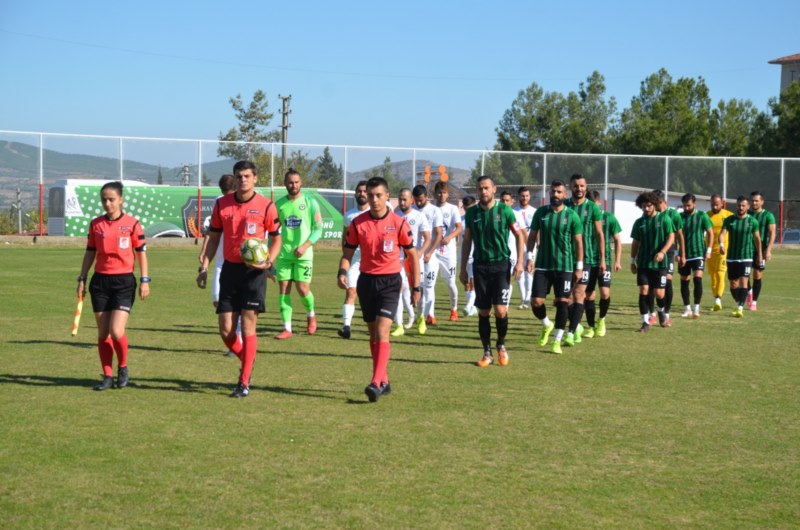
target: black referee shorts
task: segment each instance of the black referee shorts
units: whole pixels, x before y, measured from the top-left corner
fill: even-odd
[[[255,269],[248,267],[243,263],[235,263],[224,261],[220,275],[220,288],[218,304],[216,310],[216,314],[230,313],[234,312],[239,313],[243,310],[251,310],[261,313],[265,311],[266,281],[267,275],[265,270]]]
[[[372,274],[361,272],[358,279],[356,288],[364,321],[369,323],[375,321],[378,316],[393,319],[396,313],[402,286],[402,278],[400,273],[384,274]]]
[[[119,274],[111,274],[95,273],[90,281],[89,290],[90,295],[94,312],[103,312],[116,310],[120,310],[130,312],[135,300],[137,283],[133,273]]]

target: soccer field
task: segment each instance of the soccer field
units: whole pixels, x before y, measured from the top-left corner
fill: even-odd
[[[635,278],[626,270],[615,275],[607,337],[587,340],[558,357],[534,344],[540,328],[529,310],[517,310],[517,293],[510,314],[509,367],[476,368],[481,353],[476,317],[446,322],[447,293],[441,284],[436,298],[440,323],[423,337],[412,332],[394,341],[389,371],[394,392],[371,405],[362,392],[372,373],[364,322],[355,317],[353,340],[337,337],[343,292],[335,286],[338,251],[317,249],[313,285],[321,324],[315,337],[306,336],[302,306],[294,293],[295,337],[278,342],[277,288],[269,284],[267,313],[260,318],[259,345],[250,398],[228,399],[239,373],[238,359],[224,356],[209,293],[195,287],[197,246],[150,244],[151,298],[136,302],[129,324],[131,386],[123,390],[91,391],[100,374],[93,315],[87,301],[78,337],[70,337],[83,240],[70,245],[0,245],[2,288],[0,354],[0,510],[3,528],[344,528],[509,528],[513,527],[616,528],[790,528],[800,522],[800,357],[791,332],[798,324],[800,250],[777,250],[767,269],[758,312],[732,319],[729,294],[724,312],[711,314],[708,278],[701,320],[681,320],[679,285],[676,279],[673,327],[640,335]]]

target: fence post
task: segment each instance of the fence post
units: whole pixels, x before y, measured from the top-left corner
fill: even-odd
[[[41,132],[39,135],[39,236],[43,236],[43,135]]]
[[[784,195],[785,173],[785,159],[782,158],[781,161],[780,184],[780,191],[779,214],[779,232],[778,236],[780,245],[783,243],[783,236],[785,219],[784,218]]]

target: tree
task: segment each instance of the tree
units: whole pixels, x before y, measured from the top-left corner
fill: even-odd
[[[782,91],[778,100],[770,99],[770,105],[773,115],[777,120],[777,125],[775,133],[778,155],[782,157],[800,157],[800,82],[795,81]]]
[[[343,169],[341,164],[337,166],[330,152],[329,147],[325,147],[322,156],[318,158],[317,171],[317,176],[319,183],[319,187],[336,188],[341,188],[343,184]]]
[[[535,83],[523,91],[519,92],[510,109],[505,112],[497,129],[497,149],[505,151],[538,151],[584,153],[600,153],[608,151],[609,143],[608,135],[616,112],[616,102],[614,98],[606,101],[605,96],[606,89],[603,76],[595,70],[585,81],[580,83],[578,92],[570,92],[566,97],[556,92],[546,92]]]
[[[717,156],[733,156],[738,157],[746,155],[750,138],[758,113],[750,100],[742,100],[732,99],[727,102],[720,100],[716,108],[710,114],[710,131],[712,140],[710,154]]]
[[[679,78],[676,83],[664,68],[641,82],[640,93],[632,99],[630,108],[623,110],[616,136],[617,152],[632,154],[671,155],[685,156],[708,155],[711,147],[711,135],[709,126],[710,110],[710,100],[708,87],[702,77],[696,79]]]
[[[364,179],[367,180],[374,177],[381,177],[386,180],[389,185],[389,190],[390,196],[396,197],[399,190],[409,185],[402,181],[395,173],[392,167],[391,158],[387,156],[382,165],[373,168],[365,173]]]
[[[219,138],[220,142],[273,142],[279,139],[281,134],[276,130],[266,130],[274,115],[268,111],[268,103],[266,95],[262,90],[256,90],[251,101],[246,107],[239,93],[228,100],[235,113],[238,123],[237,127],[229,129],[227,133],[220,133]],[[258,153],[262,152],[263,148],[258,145],[245,144],[220,143],[217,152],[219,156],[240,160],[244,159],[253,160]]]
[[[161,166],[159,166],[158,169],[157,180],[157,184],[159,185],[163,185],[164,183],[163,179],[163,175]]]

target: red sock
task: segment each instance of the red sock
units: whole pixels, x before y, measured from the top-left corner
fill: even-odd
[[[113,345],[111,338],[107,337],[106,339],[98,339],[98,350],[104,377],[112,377],[112,364],[114,352]]]
[[[257,349],[258,340],[256,335],[242,337],[243,345],[241,357],[242,359],[242,371],[239,383],[243,384],[249,387],[249,384]]]
[[[128,346],[128,342],[127,337],[128,336],[124,335],[118,339],[112,339],[113,347],[116,352],[118,361],[118,367],[122,368],[127,366]]]
[[[378,386],[382,383],[388,383],[387,369],[391,351],[391,346],[389,342],[381,342],[376,344],[377,357],[377,361],[373,377],[372,383]]]
[[[370,351],[372,359],[373,371],[373,379],[376,373],[378,358],[378,343],[374,342],[370,342]]]
[[[238,335],[234,334],[233,338],[227,340],[223,339],[223,341],[227,348],[237,356],[241,361],[242,357],[243,347],[243,342]]]

